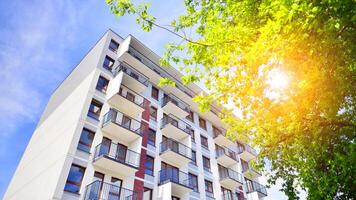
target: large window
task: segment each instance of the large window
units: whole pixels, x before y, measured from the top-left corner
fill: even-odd
[[[88,116],[93,117],[91,118],[99,119],[100,114],[102,107],[102,103],[94,99],[93,99],[90,105],[88,113]]]
[[[191,173],[187,174],[189,175],[189,184],[193,187],[193,191],[198,192],[198,180],[197,176]]]
[[[116,53],[118,49],[119,45],[116,41],[112,40],[111,40],[109,45],[109,49],[112,51]]]
[[[156,121],[157,121],[157,108],[156,108],[152,106],[150,108],[150,119]]]
[[[195,133],[193,129],[192,130],[190,134],[191,138],[191,140],[194,144],[195,142]]]
[[[207,196],[212,197],[214,196],[213,191],[213,183],[211,181],[205,180],[205,191]]]
[[[210,160],[210,159],[204,156],[202,156],[203,160],[203,166],[204,170],[211,172],[209,171],[211,171]]]
[[[204,129],[205,131],[207,129],[206,122],[206,120],[200,117],[199,118],[199,124],[200,128]]]
[[[156,131],[150,128],[149,127],[148,134],[148,144],[153,145],[151,146],[155,146],[156,136]]]
[[[158,100],[159,96],[159,91],[156,87],[152,86],[151,94],[152,95],[150,96],[156,100]]]
[[[89,153],[90,151],[91,146],[94,138],[95,133],[94,132],[89,130],[85,128],[82,131],[79,142],[77,148],[78,149]]]
[[[85,170],[85,168],[77,165],[72,164],[71,168],[70,169],[69,175],[68,175],[64,190],[69,192],[78,193],[80,193],[79,192],[84,174]]]
[[[143,200],[152,200],[152,197],[153,189],[148,188],[144,187],[144,189]]]
[[[97,83],[96,88],[96,89],[104,93],[106,93],[107,88],[109,83],[109,82],[110,81],[105,78],[101,76],[100,75]]]
[[[207,149],[208,149],[208,139],[204,136],[200,135],[202,136],[200,136],[202,148],[203,147]]]
[[[106,70],[112,71],[113,67],[115,61],[111,58],[108,56],[106,56],[103,64],[103,68],[108,69]]]
[[[192,154],[191,152],[192,156],[192,162],[191,163],[195,165],[197,165],[196,156],[196,151],[192,150]]]
[[[153,176],[154,168],[154,158],[150,156],[146,155],[145,166],[145,174],[147,174]]]
[[[194,123],[194,112],[193,111],[189,111],[189,115],[185,118]]]

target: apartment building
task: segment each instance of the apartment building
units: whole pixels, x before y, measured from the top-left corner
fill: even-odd
[[[249,162],[256,157],[256,151],[246,144],[231,141],[225,137],[226,127],[217,116],[219,109],[214,106],[208,113],[201,113],[192,98],[203,91],[196,85],[183,86],[179,79],[182,75],[173,68],[160,68],[159,57],[147,47],[131,35],[124,39],[109,29],[53,93],[4,196],[4,200],[43,200],[52,199],[75,200],[148,200],[154,199],[167,200],[196,200],[201,199],[232,200],[256,200],[267,196],[266,189],[258,180],[261,175],[250,166]],[[157,87],[160,77],[168,77],[176,82],[176,86]]]

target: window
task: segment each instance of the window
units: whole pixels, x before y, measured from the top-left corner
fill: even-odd
[[[187,174],[189,175],[189,182],[190,186],[194,187],[193,188],[193,191],[198,192],[198,180],[197,176],[191,173]]]
[[[191,163],[195,165],[197,165],[196,160],[196,151],[192,150],[192,162]]]
[[[202,147],[206,148],[207,150],[208,148],[208,139],[205,137],[201,135],[200,139],[201,137],[201,143]]]
[[[191,139],[191,141],[195,143],[195,134],[193,129],[191,129],[191,135],[190,133]]]
[[[108,69],[106,70],[112,71],[113,67],[115,61],[111,58],[108,56],[106,56],[103,64],[103,68]]]
[[[159,96],[159,91],[156,87],[152,86],[151,94],[152,95],[150,96],[156,100],[158,100]]]
[[[232,191],[223,187],[221,187],[221,188],[223,199],[233,199],[234,198],[232,194],[233,194]]]
[[[204,170],[209,171],[210,173],[210,168],[211,170],[210,165],[210,159],[204,156],[202,156],[203,160],[203,166]]]
[[[156,108],[152,106],[150,108],[150,119],[155,120],[153,121],[157,121],[157,108]]]
[[[194,112],[193,111],[189,111],[189,115],[185,118],[194,123]]]
[[[156,131],[150,128],[149,127],[148,134],[148,144],[153,145],[151,146],[155,146],[156,135]]]
[[[89,153],[90,151],[91,146],[94,138],[94,132],[89,130],[85,128],[82,131],[79,142],[77,148],[78,149]]]
[[[144,187],[144,189],[143,200],[152,200],[152,196],[153,190],[149,188]]]
[[[109,45],[109,49],[112,51],[116,53],[118,49],[119,45],[116,41],[112,40],[111,40]]]
[[[207,129],[206,124],[206,122],[204,118],[203,120],[200,116],[199,119],[199,126],[205,130]]]
[[[211,197],[215,196],[213,194],[213,183],[211,181],[205,180],[205,191],[207,196]]]
[[[69,175],[68,175],[64,190],[69,192],[78,193],[80,189],[82,180],[84,175],[85,169],[86,168],[76,165],[72,164],[71,168],[70,169]]]
[[[99,119],[100,114],[102,107],[102,103],[94,99],[91,102],[88,113],[88,117],[89,116],[95,119]]]
[[[108,86],[109,80],[108,80],[105,78],[101,76],[100,75],[97,83],[96,88],[96,89],[104,93],[106,93],[107,88]]]
[[[214,137],[216,137],[221,134],[222,134],[222,131],[214,126],[212,127],[213,129],[213,133]]]
[[[153,176],[154,166],[154,158],[150,156],[146,155],[145,166],[145,174],[147,174]]]

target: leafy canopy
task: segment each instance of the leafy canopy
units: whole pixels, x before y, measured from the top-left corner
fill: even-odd
[[[208,110],[211,103],[216,102],[220,105],[229,105],[231,109],[226,109],[221,117],[229,126],[229,136],[251,143],[261,151],[256,162],[261,171],[265,165],[271,165],[268,174],[271,185],[280,177],[284,182],[282,189],[290,199],[298,199],[297,186],[302,188],[308,192],[308,199],[351,199],[356,197],[356,148],[355,144],[356,126],[355,100],[356,76],[355,50],[356,44],[356,4],[354,0],[321,0],[317,1],[295,0],[184,0],[186,11],[171,22],[170,27],[161,26],[157,23],[157,19],[148,13],[149,4],[135,4],[128,0],[106,0],[113,14],[120,16],[127,14],[134,15],[144,31],[149,31],[155,26],[166,30],[183,40],[178,43],[171,43],[166,46],[166,51],[161,62],[162,66],[176,65],[187,74],[181,81],[186,84],[202,81],[210,92],[207,96],[199,96],[195,98],[203,110]],[[187,30],[194,30],[194,36],[186,35]],[[240,118],[233,117],[232,113],[238,111]],[[170,80],[163,80],[164,84],[170,84]]]

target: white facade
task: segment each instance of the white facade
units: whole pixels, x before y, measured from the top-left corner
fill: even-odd
[[[4,200],[20,200],[27,199],[40,200],[55,199],[72,200],[153,199],[169,200],[173,197],[180,199],[243,199],[256,200],[267,195],[264,186],[258,184],[259,174],[249,167],[247,162],[256,156],[255,152],[246,145],[238,144],[227,139],[224,135],[224,125],[218,117],[216,107],[207,113],[200,113],[197,104],[191,100],[193,96],[203,91],[195,85],[183,86],[179,81],[180,73],[172,68],[160,68],[158,56],[131,35],[123,39],[109,29],[53,94],[30,141],[4,196]],[[160,77],[168,77],[176,81],[176,87],[167,86],[157,87]],[[109,81],[105,92],[97,90],[99,76]],[[105,69],[103,63],[107,63],[107,56],[114,61],[112,69]],[[210,170],[203,166],[203,156],[210,159]],[[150,113],[150,106],[157,108],[156,121]],[[152,87],[159,89],[157,101],[152,95]],[[155,137],[148,138],[148,128],[156,131]],[[117,51],[110,49],[113,40],[119,44]],[[206,120],[206,130],[199,125],[199,118]],[[208,148],[202,146],[201,136],[207,138]],[[154,159],[152,172],[150,169],[147,156]],[[83,137],[83,128],[89,131],[91,137]],[[196,165],[192,160],[192,150],[196,152]],[[212,193],[208,192],[210,187],[204,181],[212,182]],[[193,111],[193,122],[186,118]],[[192,175],[187,174],[194,174],[197,178],[197,186]],[[94,105],[102,106],[99,111]],[[219,128],[222,134],[216,134]]]

